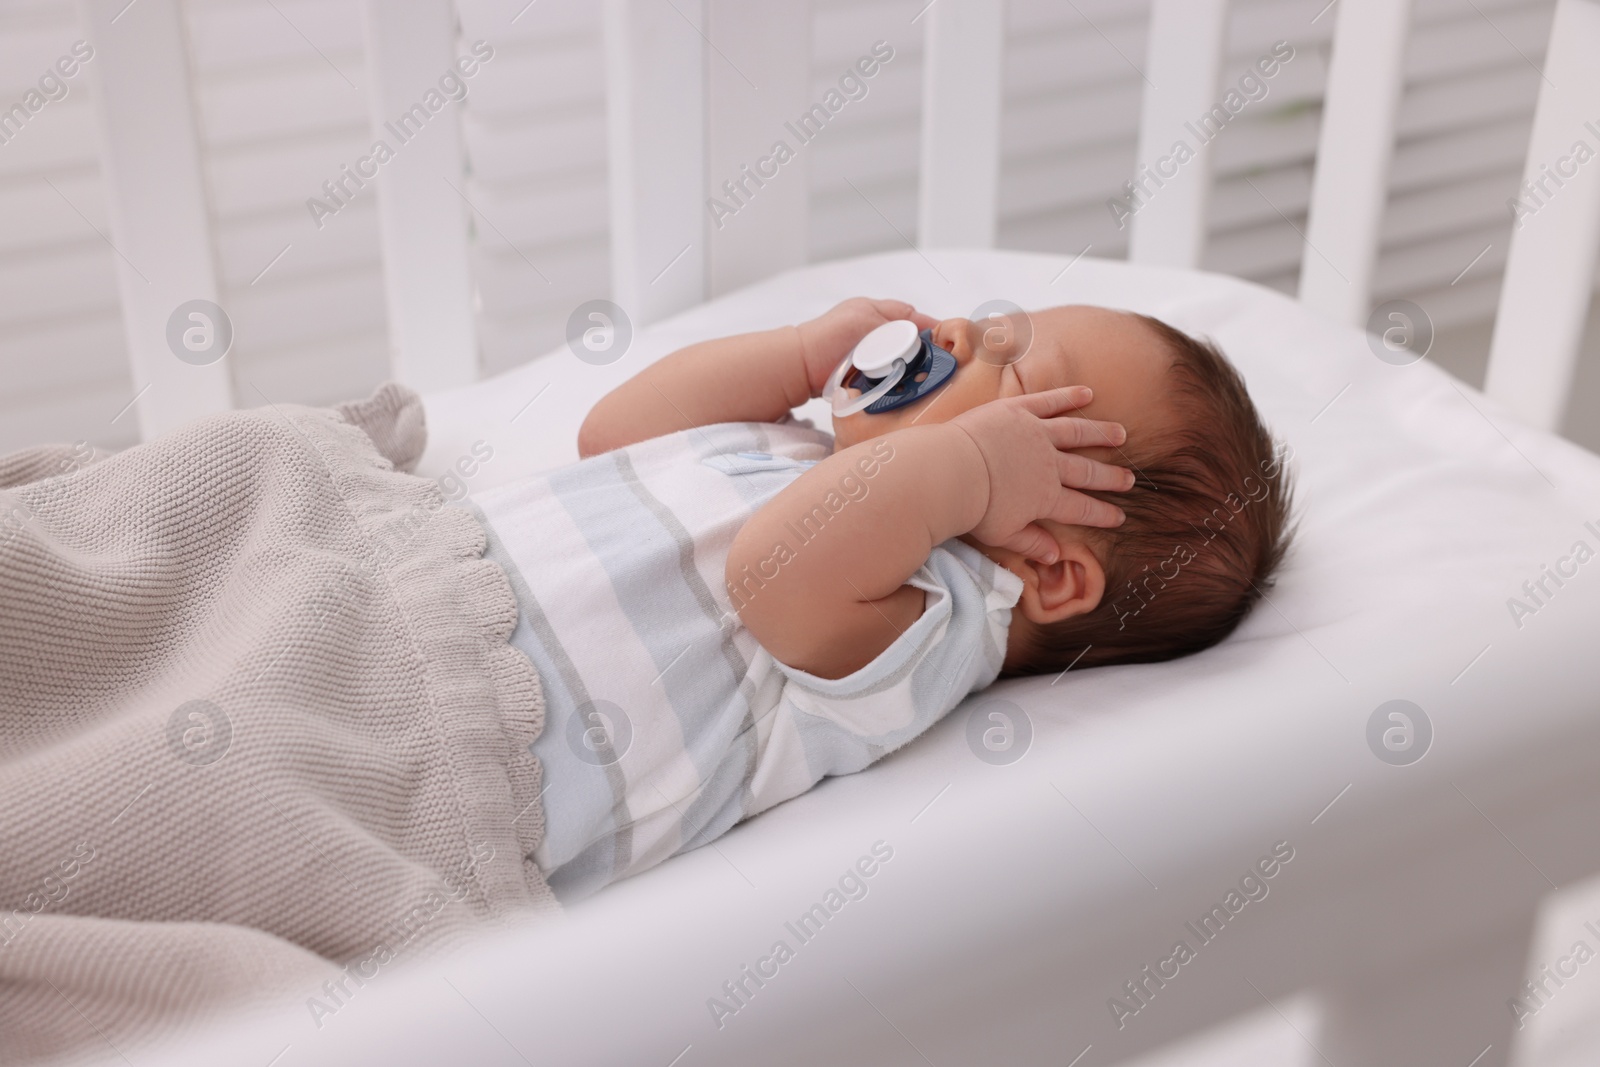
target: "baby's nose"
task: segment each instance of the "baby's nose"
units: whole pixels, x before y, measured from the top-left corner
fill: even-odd
[[[932,337],[935,344],[949,352],[956,358],[958,365],[964,365],[972,360],[978,338],[974,336],[974,322],[964,318],[953,318],[940,321],[932,331]]]

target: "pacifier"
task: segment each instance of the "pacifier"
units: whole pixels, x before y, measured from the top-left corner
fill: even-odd
[[[829,401],[835,416],[851,415],[864,410],[870,414],[879,414],[910,404],[930,394],[948,382],[958,365],[953,354],[933,343],[931,330],[919,331],[911,320],[895,320],[879,326],[864,337],[831,375],[823,391],[823,398]],[[857,389],[858,395],[848,396],[847,389]]]

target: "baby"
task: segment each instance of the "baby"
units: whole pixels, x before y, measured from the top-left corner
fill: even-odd
[[[855,298],[802,325],[698,343],[660,360],[598,402],[579,431],[580,463],[478,496],[475,506],[522,609],[513,640],[538,666],[547,702],[545,730],[532,749],[544,766],[545,837],[534,858],[563,902],[714,839],[740,820],[805,791],[825,776],[855,772],[908,741],[997,677],[1166,659],[1207,648],[1229,634],[1268,585],[1288,543],[1288,474],[1237,373],[1215,348],[1149,317],[1094,307],[1059,307],[1011,320],[933,319],[898,301]],[[956,361],[948,381],[893,411],[834,416],[832,437],[792,419],[789,412],[814,397],[866,334],[890,321],[909,320]]]

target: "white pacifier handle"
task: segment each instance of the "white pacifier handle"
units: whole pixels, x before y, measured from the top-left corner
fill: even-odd
[[[842,380],[851,367],[851,360],[847,357],[837,368],[824,389],[823,397],[831,402],[834,416],[847,416],[864,410],[894,388],[904,376],[907,366],[903,360],[897,360],[886,376],[869,390],[852,399],[846,399],[842,386]]]
[[[895,320],[878,326],[862,339],[831,375],[823,391],[823,397],[831,402],[834,415],[845,416],[864,410],[891,390],[900,382],[921,344],[920,331],[911,320]],[[843,379],[852,368],[878,382],[872,388],[850,400],[844,400],[841,390]]]

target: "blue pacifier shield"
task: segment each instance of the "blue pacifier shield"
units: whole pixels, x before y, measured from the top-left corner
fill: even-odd
[[[903,378],[883,396],[864,409],[867,414],[879,414],[911,404],[930,394],[946,384],[959,365],[951,353],[933,343],[930,329],[920,331],[920,352],[907,369]]]

